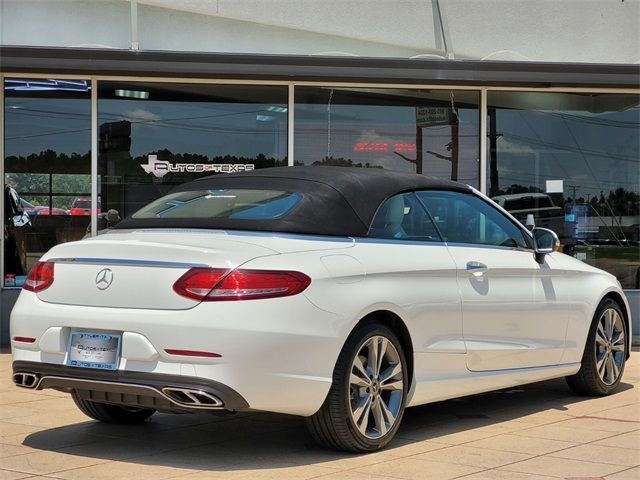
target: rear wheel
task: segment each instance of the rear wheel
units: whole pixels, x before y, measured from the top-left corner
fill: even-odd
[[[408,382],[405,356],[401,344],[394,333],[386,326],[376,323],[368,323],[360,326],[351,334],[341,352],[334,371],[332,385],[324,404],[317,413],[307,419],[307,424],[312,434],[318,442],[330,448],[357,452],[374,451],[383,447],[392,440],[400,424],[405,408]]]
[[[84,414],[96,420],[107,423],[120,424],[132,424],[144,422],[156,412],[152,409],[134,408],[130,408],[122,406],[96,402],[83,399],[74,391],[71,395],[76,405]]]
[[[618,303],[611,299],[606,299],[599,306],[594,316],[585,347],[581,367],[578,373],[572,376],[566,377],[567,383],[574,392],[583,395],[608,395],[616,389],[621,380],[626,360],[628,342],[626,328],[622,312]]]

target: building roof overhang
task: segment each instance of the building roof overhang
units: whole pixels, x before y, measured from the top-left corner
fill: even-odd
[[[118,50],[106,49],[0,46],[0,70],[5,73],[26,74],[47,74],[93,76],[108,76],[259,80],[410,84],[528,87],[640,88],[640,65],[495,61],[345,57],[280,55]]]

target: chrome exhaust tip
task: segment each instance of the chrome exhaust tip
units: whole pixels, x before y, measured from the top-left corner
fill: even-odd
[[[35,388],[37,385],[39,379],[38,375],[34,373],[22,372],[17,372],[13,374],[13,381],[15,385],[20,387],[27,388]]]
[[[224,404],[219,398],[211,394],[201,390],[175,387],[162,387],[162,393],[171,401],[181,406],[195,408],[222,408]]]

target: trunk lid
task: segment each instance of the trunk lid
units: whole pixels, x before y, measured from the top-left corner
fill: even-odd
[[[173,233],[160,236],[125,234],[110,234],[78,242],[63,244],[52,249],[43,259],[55,261],[53,284],[47,289],[37,293],[38,297],[45,302],[82,306],[175,310],[188,309],[197,305],[199,301],[180,296],[173,291],[174,282],[192,267],[212,267],[232,269],[256,257],[278,254],[273,250],[257,245],[217,238],[214,242],[206,242],[192,235]]]
[[[173,291],[173,285],[185,272],[194,267],[208,267],[233,269],[255,258],[283,253],[332,248],[344,248],[353,245],[348,240],[328,241],[290,237],[278,238],[277,234],[255,234],[244,232],[235,235],[222,231],[177,229],[167,230],[150,229],[131,231],[115,231],[89,239],[58,245],[48,252],[41,260],[55,261],[53,285],[37,294],[40,300],[52,303],[98,307],[180,310],[194,308],[200,301],[180,296]]]

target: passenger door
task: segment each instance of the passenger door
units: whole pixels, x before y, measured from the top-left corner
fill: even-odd
[[[380,302],[380,298],[387,298],[402,309],[412,337],[416,360],[415,371],[417,379],[439,367],[438,361],[443,361],[443,356],[436,359],[420,354],[459,354],[461,358],[465,352],[462,330],[462,318],[460,297],[458,291],[456,265],[423,205],[412,191],[388,198],[381,206],[373,220],[368,237],[357,239],[358,248],[353,254],[366,266],[366,287],[360,295],[371,295],[370,302]]]
[[[446,191],[422,191],[417,193],[431,214],[457,266],[457,276],[462,300],[463,318],[463,335],[467,351],[467,367],[474,371],[484,371],[554,365],[560,363],[564,347],[568,319],[567,298],[563,298],[563,271],[555,266],[551,256],[547,256],[543,265],[538,264],[534,257],[532,239],[521,227],[485,200],[475,194]]]

